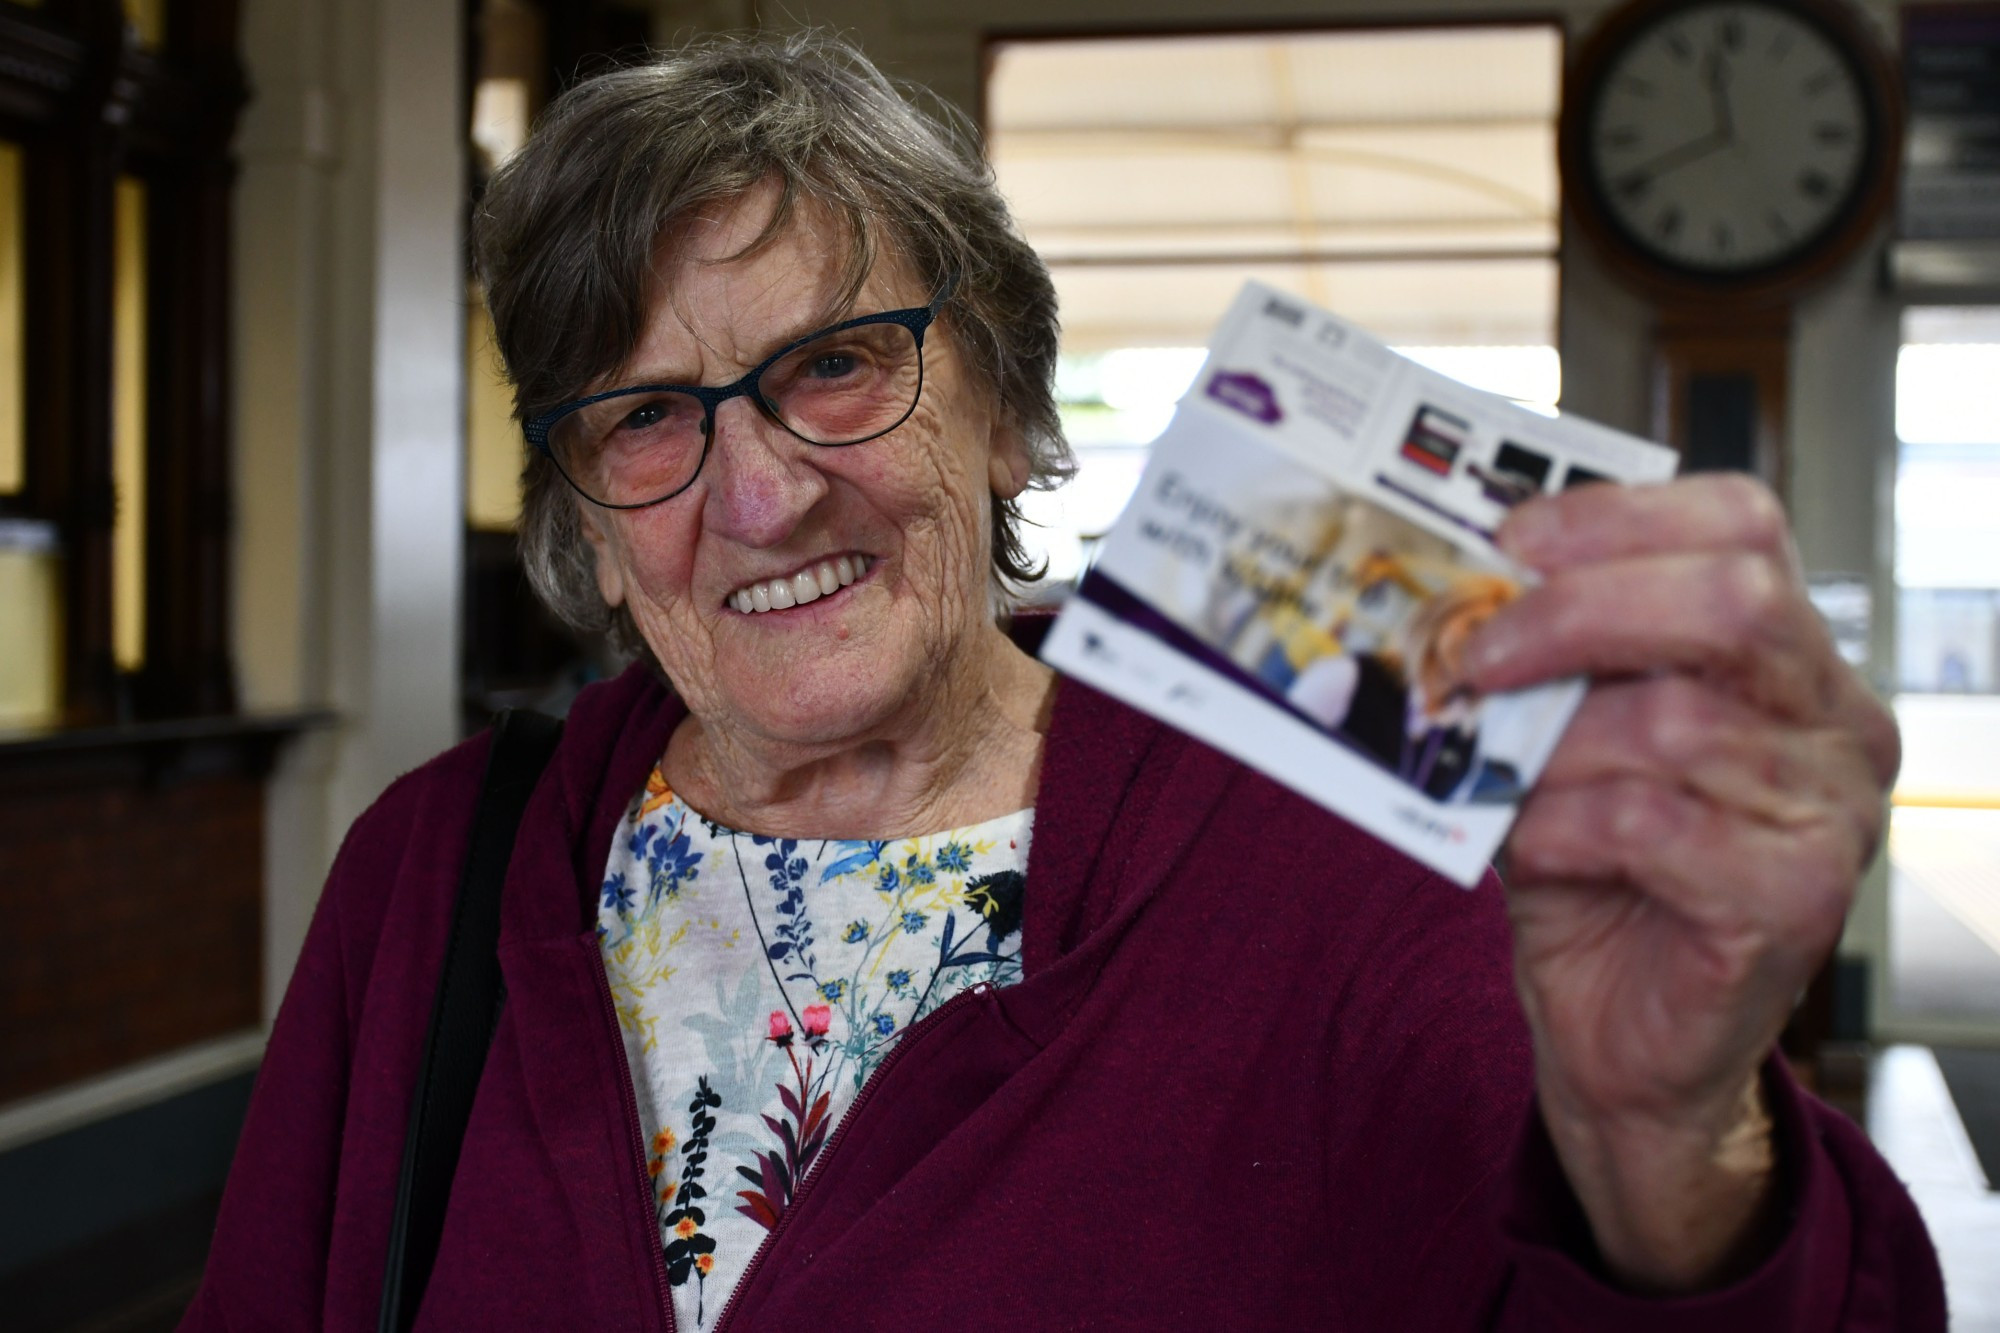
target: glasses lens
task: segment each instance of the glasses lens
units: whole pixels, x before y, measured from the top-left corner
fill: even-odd
[[[912,331],[901,324],[882,322],[831,332],[787,354],[764,371],[757,384],[759,394],[788,428],[809,441],[825,446],[853,443],[884,433],[906,417],[916,402],[921,383],[920,349]]]
[[[560,418],[550,430],[549,445],[564,474],[591,499],[610,505],[644,505],[674,493],[690,483],[700,466],[704,447],[704,408],[699,400],[687,394],[654,390],[641,390],[611,397],[577,409]]]

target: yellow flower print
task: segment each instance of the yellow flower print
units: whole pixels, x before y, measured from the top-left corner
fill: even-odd
[[[674,1234],[679,1238],[684,1240],[693,1236],[697,1230],[697,1225],[691,1217],[683,1217],[673,1228]]]
[[[647,777],[645,795],[640,808],[640,818],[674,801],[674,795],[659,769],[656,765]]]
[[[695,1261],[695,1266],[698,1272],[704,1277],[711,1273],[714,1265],[714,1259],[712,1254],[701,1254]]]
[[[678,1140],[672,1128],[662,1128],[654,1137],[652,1144],[652,1150],[654,1154],[663,1156],[670,1152],[676,1147]]]

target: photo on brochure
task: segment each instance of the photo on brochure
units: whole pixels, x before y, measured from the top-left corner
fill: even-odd
[[[1409,521],[1275,455],[1260,478],[1180,504],[1195,482],[1183,471],[1165,470],[1152,482],[1153,500],[1196,521],[1186,526],[1151,525],[1156,540],[1181,543],[1181,557],[1213,562],[1212,576],[1155,585],[1141,596],[1100,570],[1087,579],[1079,594],[1208,665],[1337,742],[1385,776],[1440,804],[1503,804],[1517,801],[1535,776],[1548,707],[1533,696],[1482,697],[1465,682],[1464,649],[1486,619],[1520,595],[1522,582]],[[1209,507],[1227,508],[1226,536],[1211,526],[1208,551],[1190,543]]]

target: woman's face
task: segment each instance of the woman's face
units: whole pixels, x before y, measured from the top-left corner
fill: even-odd
[[[924,340],[922,393],[910,417],[883,437],[838,449],[809,445],[760,413],[747,397],[720,405],[706,464],[688,490],[651,508],[613,512],[580,501],[606,601],[624,605],[695,716],[742,738],[819,746],[883,731],[944,696],[946,682],[974,680],[994,642],[988,598],[991,494],[1016,495],[1027,481],[1027,455],[980,378],[964,365],[943,321]],[[879,262],[850,308],[833,309],[845,249],[842,235],[807,209],[772,244],[736,259],[762,230],[778,192],[762,187],[697,219],[674,243],[638,347],[613,382],[727,385],[783,344],[842,318],[925,305],[934,295],[890,257]],[[834,574],[865,569],[851,583],[809,602],[764,611],[776,584],[825,567]]]

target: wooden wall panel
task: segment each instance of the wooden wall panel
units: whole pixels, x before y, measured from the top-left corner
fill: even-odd
[[[0,1104],[259,1024],[263,799],[260,777],[231,775],[170,782],[7,790],[0,802]]]

